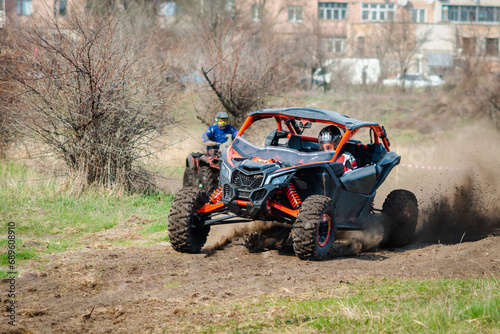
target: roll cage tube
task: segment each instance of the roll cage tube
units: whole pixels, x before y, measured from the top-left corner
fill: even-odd
[[[258,119],[269,117],[275,118],[277,125],[277,129],[281,131],[282,127],[281,121],[284,121],[290,133],[289,136],[293,134],[297,135],[298,133],[295,127],[293,126],[292,121],[297,119],[295,117],[291,117],[271,115],[267,115],[257,115]],[[347,130],[346,131],[339,144],[335,154],[331,161],[333,162],[336,161],[342,148],[346,142],[354,136],[362,127],[354,129],[347,129],[343,126],[339,124],[332,122],[319,122],[321,123],[330,124],[338,126]],[[381,139],[384,146],[387,151],[390,151],[389,147],[390,143],[387,137],[387,135],[383,127],[379,125],[367,126],[374,131],[375,135],[375,145],[380,143],[379,137]],[[253,124],[255,116],[249,116],[244,123],[236,136],[240,136]],[[303,138],[309,141],[317,142],[317,138],[313,137],[303,136]],[[285,120],[289,120],[288,122]]]
[[[294,134],[298,134],[297,130],[295,128],[292,124],[292,122],[287,122],[284,120],[290,120],[292,121],[296,119],[292,117],[287,117],[271,115],[257,115],[258,119],[266,118],[268,117],[272,117],[276,120],[277,124],[277,130],[281,131],[283,128],[281,122],[284,121],[290,133]],[[249,116],[241,127],[237,134],[237,136],[241,136],[253,123],[255,119],[254,120],[254,116]]]

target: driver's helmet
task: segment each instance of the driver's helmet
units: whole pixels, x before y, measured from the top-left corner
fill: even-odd
[[[229,117],[227,113],[223,111],[216,113],[215,121],[219,127],[220,129],[224,129],[228,124],[228,121]]]
[[[318,138],[318,142],[322,150],[329,151],[335,150],[335,149],[340,142],[342,136],[341,132],[338,127],[334,126],[333,124],[322,129],[319,134]]]

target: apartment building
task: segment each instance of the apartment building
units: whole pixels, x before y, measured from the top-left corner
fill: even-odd
[[[81,0],[0,0],[3,2],[0,8],[0,27],[4,26],[7,24],[21,23],[44,19],[50,19],[54,18],[61,19],[68,15],[69,11],[78,4],[82,7],[83,1]]]
[[[226,1],[225,10],[238,10],[240,15],[246,15],[249,20],[257,23],[264,19],[272,19],[278,33],[291,38],[306,38],[312,34],[321,38],[326,58],[342,57],[347,58],[376,58],[372,46],[377,43],[375,31],[385,24],[391,22],[407,22],[413,26],[415,35],[427,34],[427,39],[415,52],[415,60],[410,71],[423,73],[443,75],[473,58],[493,72],[500,72],[500,0],[262,0],[217,0]],[[39,18],[64,18],[75,6],[83,6],[84,0],[0,0],[0,27],[10,20],[27,21]],[[164,17],[172,17],[180,14],[175,1],[160,1],[158,3],[158,15]],[[200,0],[201,8],[210,2],[207,0]]]
[[[473,57],[494,72],[500,72],[500,51],[499,47],[500,33],[500,0],[301,0],[247,1],[239,0],[238,4],[245,8],[253,21],[259,21],[264,15],[275,19],[277,32],[290,36],[299,35],[304,36],[305,32],[322,35],[324,48],[329,57],[374,57],[373,51],[366,46],[375,44],[373,31],[379,26],[385,23],[406,21],[414,27],[414,33],[418,35],[427,34],[426,42],[416,50],[415,61],[412,65],[411,71],[423,73],[443,75],[461,65],[464,61]]]

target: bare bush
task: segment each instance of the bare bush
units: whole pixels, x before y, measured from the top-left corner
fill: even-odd
[[[9,80],[9,73],[15,73],[18,69],[15,52],[12,51],[12,35],[9,28],[3,28],[0,37],[0,159],[5,158],[7,149],[15,136],[12,126],[13,119],[12,106],[13,101],[7,97],[11,95],[14,88],[12,84]]]
[[[47,22],[42,26],[33,26],[19,31],[17,48],[22,56],[24,68],[21,76],[13,76],[17,89],[23,92],[18,98],[17,112],[23,115],[19,123],[24,134],[42,142],[48,147],[48,153],[62,159],[71,170],[79,175],[85,185],[110,185],[119,184],[131,189],[142,186],[149,181],[146,173],[140,164],[140,159],[149,153],[150,144],[173,119],[167,109],[172,100],[172,88],[165,83],[164,74],[169,70],[165,64],[158,65],[151,62],[148,53],[149,48],[147,36],[130,21],[107,17],[73,16],[64,27],[57,21]]]

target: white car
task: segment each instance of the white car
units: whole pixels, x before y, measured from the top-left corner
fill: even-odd
[[[423,77],[421,74],[415,73],[408,73],[403,76],[403,79],[401,79],[401,74],[398,74],[395,78],[391,79],[387,79],[383,80],[383,86],[399,86],[401,87],[404,82],[404,87],[408,88],[411,87],[417,88],[431,86],[436,86],[443,85],[444,81],[440,77],[436,75],[431,75],[428,79]]]

